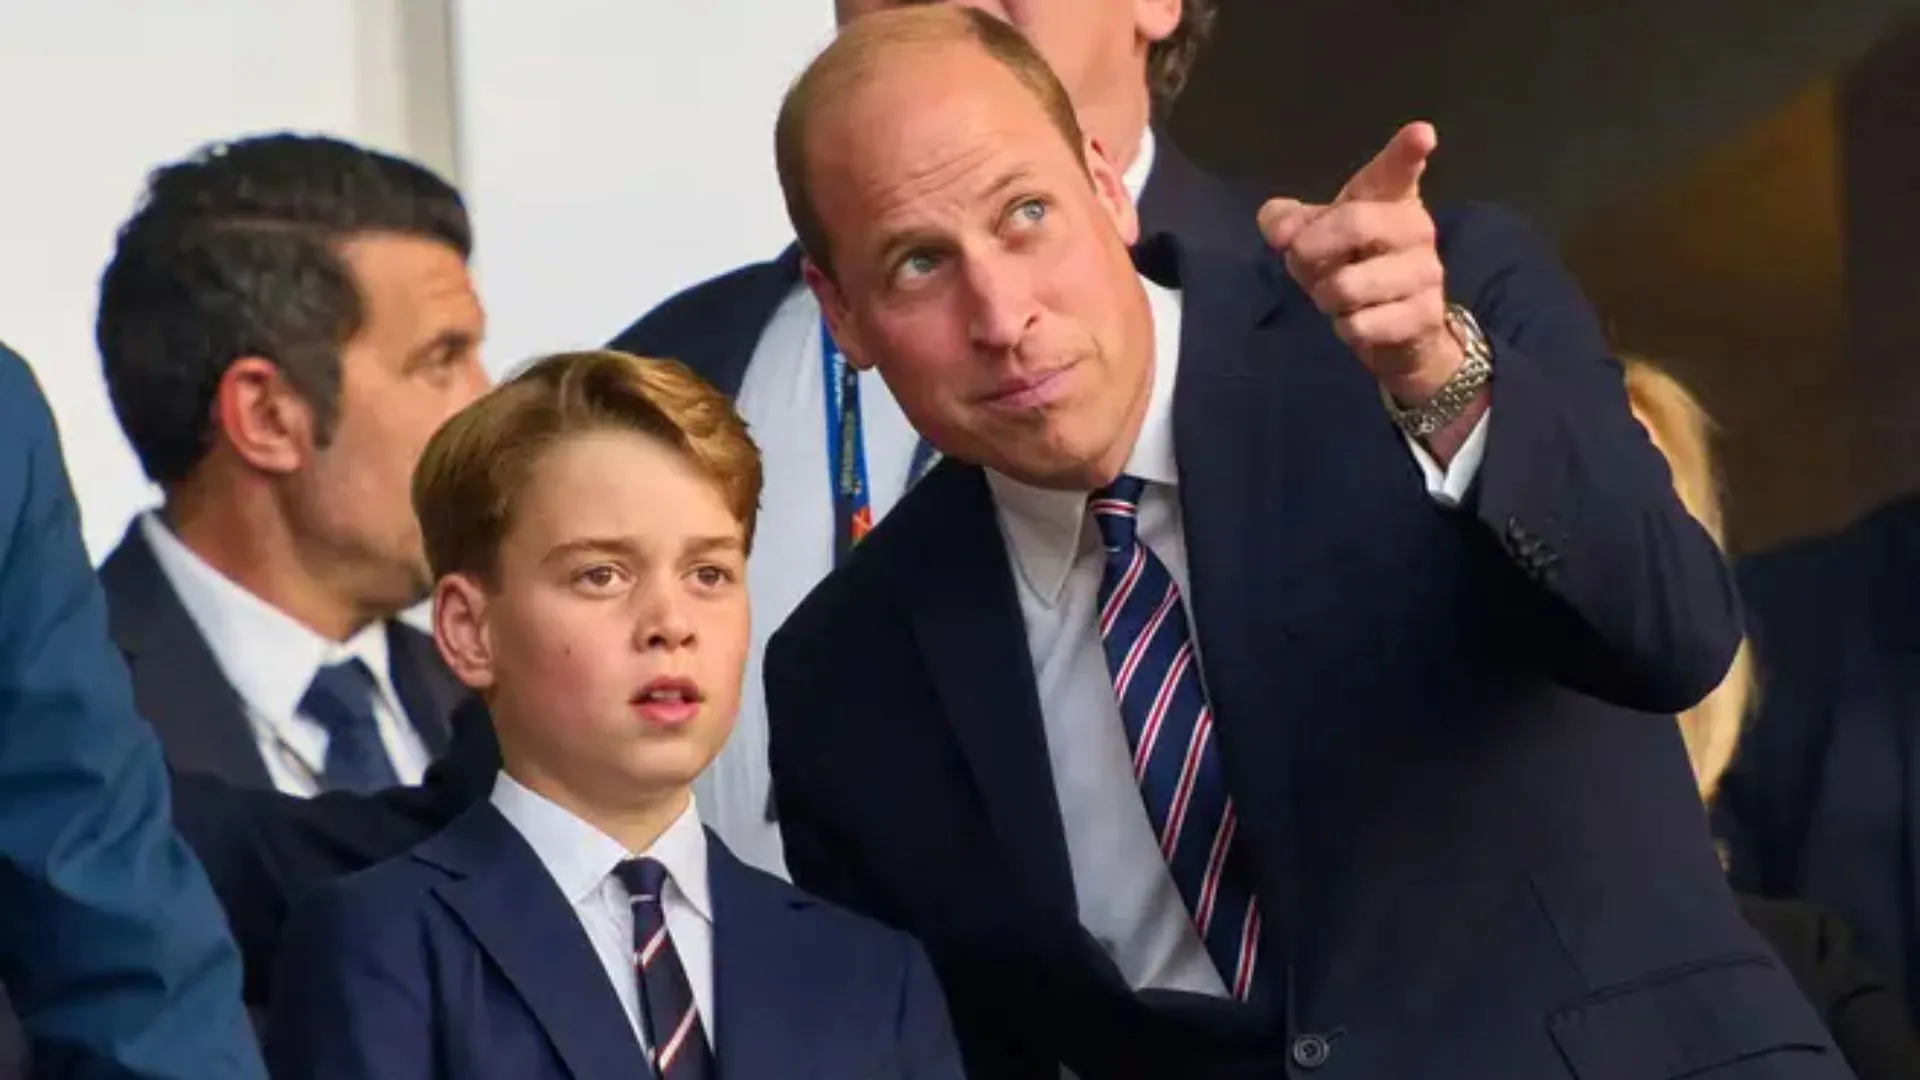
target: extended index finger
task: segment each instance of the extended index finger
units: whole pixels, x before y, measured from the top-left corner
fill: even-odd
[[[1335,202],[1358,200],[1399,201],[1416,198],[1419,192],[1419,184],[1429,157],[1438,146],[1437,130],[1430,123],[1419,121],[1402,126],[1376,156],[1350,178]]]

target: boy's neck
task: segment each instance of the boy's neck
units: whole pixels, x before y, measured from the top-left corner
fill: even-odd
[[[658,793],[657,797],[642,796],[623,800],[616,806],[589,797],[523,762],[507,762],[503,768],[507,775],[527,789],[560,807],[613,839],[634,856],[645,854],[687,809],[691,798],[691,787],[682,787]]]

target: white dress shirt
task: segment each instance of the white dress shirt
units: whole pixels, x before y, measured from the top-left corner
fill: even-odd
[[[989,471],[988,480],[1016,578],[1081,923],[1105,949],[1132,986],[1226,995],[1221,977],[1207,954],[1157,843],[1131,767],[1132,758],[1097,627],[1104,551],[1087,509],[1087,493],[1036,489]],[[1187,555],[1178,500],[1172,414],[1181,325],[1181,296],[1143,279],[1155,327],[1155,362],[1148,411],[1124,472],[1148,481],[1138,512],[1138,537],[1160,558],[1178,585],[1192,624]],[[1483,454],[1486,424],[1484,417],[1447,470],[1441,470],[1422,446],[1407,442],[1425,472],[1432,497],[1453,502],[1466,490]],[[1205,654],[1197,638],[1193,643],[1204,674]]]
[[[529,844],[572,907],[604,969],[644,1050],[648,1051],[635,960],[634,919],[629,891],[614,875],[615,867],[630,858],[650,857],[666,867],[668,879],[661,898],[669,936],[690,984],[695,1006],[711,1048],[715,1036],[712,906],[708,882],[706,837],[693,800],[645,853],[631,854],[617,840],[501,772],[490,796],[493,805]]]
[[[371,673],[375,687],[374,710],[381,740],[400,783],[419,784],[429,761],[428,750],[405,713],[392,680],[387,622],[372,623],[343,643],[327,639],[220,573],[180,541],[154,512],[142,514],[138,525],[161,570],[203,638],[225,678],[239,696],[274,788],[286,794],[303,797],[317,793],[330,737],[324,725],[298,708],[319,669],[350,659],[360,659]]]
[[[695,784],[709,824],[738,858],[785,879],[787,875],[778,827],[765,818],[770,785],[762,662],[766,641],[807,593],[833,569],[833,492],[824,433],[826,403],[819,305],[809,289],[800,284],[786,297],[760,335],[736,403],[762,453],[764,481],[755,548],[748,563],[753,635],[735,727],[725,748]],[[859,373],[870,504],[876,522],[891,508],[905,490],[918,437],[876,372]],[[1151,167],[1155,141],[1149,128],[1123,181],[1137,200]]]

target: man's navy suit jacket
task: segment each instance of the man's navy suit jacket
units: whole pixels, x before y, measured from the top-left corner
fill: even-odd
[[[450,747],[429,772],[423,786],[366,797],[336,793],[298,802],[268,793],[242,792],[203,776],[181,774],[175,790],[180,827],[206,863],[246,958],[248,1001],[259,1003],[267,996],[277,940],[290,902],[321,880],[364,867],[410,848],[487,794],[499,767],[499,750],[484,710],[470,701],[455,711]],[[634,354],[678,359],[729,396],[736,395],[765,324],[801,280],[799,250],[791,248],[774,260],[743,267],[691,287],[664,302],[620,333],[610,345]],[[1266,250],[1254,223],[1260,199],[1250,188],[1213,177],[1193,165],[1163,133],[1139,204],[1143,228],[1147,235],[1172,234],[1244,258],[1260,258]]]
[[[200,867],[173,828],[168,808],[168,782],[157,740],[135,711],[126,668],[108,638],[104,603],[81,537],[78,516],[51,413],[25,362],[0,345],[0,979],[32,1045],[34,1076],[198,1080],[259,1077],[264,1074],[239,997],[239,968],[232,943]]]
[[[1808,899],[1838,913],[1853,929],[1873,968],[1905,992],[1917,1026],[1920,1020],[1914,992],[1920,988],[1920,495],[1909,495],[1879,508],[1844,530],[1787,544],[1739,560],[1739,578],[1754,636],[1759,680],[1758,707],[1716,801],[1716,819],[1728,846],[1734,884],[1760,895]]]
[[[130,665],[137,706],[157,731],[171,768],[179,772],[210,774],[242,787],[269,788],[272,780],[244,706],[161,567],[136,520],[100,568],[100,579],[107,598],[111,634]],[[395,619],[387,622],[391,678],[406,716],[430,755],[437,756],[446,749],[451,713],[466,693],[444,664],[430,636]]]
[[[1008,1080],[1057,1076],[1062,1062],[1083,1080],[1155,1075],[1502,1078],[1843,1078],[1849,1070],[1788,973],[1739,914],[1717,861],[1673,715],[1702,698],[1727,671],[1741,628],[1735,590],[1716,546],[1678,502],[1662,459],[1633,418],[1596,317],[1539,241],[1504,213],[1472,208],[1439,220],[1450,294],[1473,309],[1495,343],[1486,452],[1465,505],[1451,509],[1432,498],[1372,378],[1276,260],[1248,264],[1174,246],[1139,253],[1146,272],[1183,290],[1184,320],[1172,419],[1196,632],[1223,763],[1263,914],[1262,957],[1281,999],[1271,1012],[1189,995],[1133,991],[1081,924],[1015,579],[982,469],[950,460],[920,482],[771,638],[765,665],[775,795],[795,884],[916,935],[939,971],[970,1071]]]
[[[323,887],[297,912],[289,927],[267,1035],[268,1060],[276,1080],[598,1080],[650,1076],[640,1041],[573,909],[528,843],[490,803],[481,803],[407,854]],[[938,985],[919,946],[904,935],[839,910],[740,862],[709,834],[709,873],[714,931],[714,1016],[716,1080],[879,1080],[961,1080],[960,1063]]]

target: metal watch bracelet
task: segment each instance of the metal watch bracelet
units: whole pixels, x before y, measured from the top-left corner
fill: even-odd
[[[1449,304],[1446,313],[1446,326],[1460,343],[1465,355],[1464,361],[1428,401],[1418,406],[1404,409],[1388,395],[1384,395],[1392,421],[1408,436],[1417,439],[1425,439],[1450,425],[1464,413],[1492,378],[1491,347],[1471,312],[1460,304]]]

